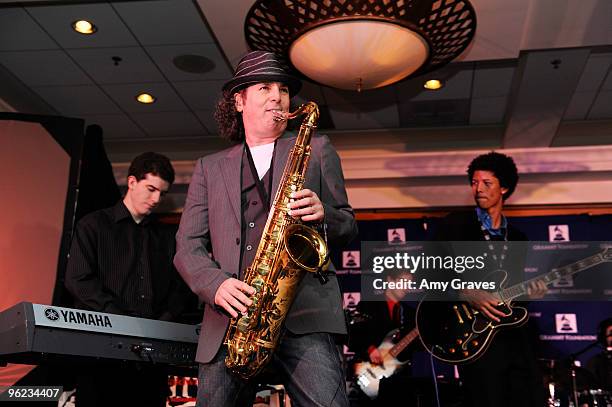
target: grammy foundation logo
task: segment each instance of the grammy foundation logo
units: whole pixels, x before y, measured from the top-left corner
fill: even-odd
[[[570,333],[578,333],[576,314],[555,314],[556,328],[556,332],[561,334]]]
[[[567,225],[549,225],[549,242],[565,242],[570,241],[569,226]]]
[[[352,310],[356,309],[358,302],[359,304],[360,298],[360,292],[347,292],[343,293],[343,308],[345,309]]]
[[[360,252],[358,251],[343,251],[342,254],[342,268],[345,269],[353,269],[360,268]]]
[[[406,236],[405,229],[403,228],[395,228],[393,229],[389,229],[387,230],[388,238],[387,240],[389,244],[402,244],[406,242]]]

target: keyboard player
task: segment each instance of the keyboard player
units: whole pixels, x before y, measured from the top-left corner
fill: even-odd
[[[160,223],[151,213],[167,193],[174,180],[174,170],[168,158],[160,154],[149,152],[137,156],[130,165],[127,178],[127,191],[124,197],[112,207],[90,213],[78,222],[72,242],[65,280],[66,287],[73,297],[75,307],[88,310],[170,321],[175,319],[181,312],[189,292],[173,267],[172,261],[174,254],[174,233],[170,228]],[[76,399],[79,407],[90,407],[120,405],[164,406],[168,395],[167,372],[160,366],[125,366],[97,365],[87,366],[78,374]],[[115,387],[130,388],[129,392],[121,391],[119,401]]]

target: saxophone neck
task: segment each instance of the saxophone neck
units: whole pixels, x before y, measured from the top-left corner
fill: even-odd
[[[301,126],[304,127],[305,126],[312,129],[315,129],[318,122],[319,116],[319,109],[317,103],[310,101],[304,104],[303,104],[296,110],[288,115],[286,119],[293,119],[304,114],[306,116],[303,121]]]
[[[300,106],[296,111],[287,115],[287,119],[292,119],[302,115],[306,115],[301,124],[296,142],[296,146],[304,146],[309,145],[313,133],[316,129],[319,118],[319,109],[316,103],[310,101]]]

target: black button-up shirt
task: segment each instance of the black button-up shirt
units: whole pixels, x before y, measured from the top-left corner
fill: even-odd
[[[175,249],[174,234],[170,227],[158,223],[153,216],[145,217],[140,224],[136,223],[122,201],[113,207],[94,212],[81,219],[76,228],[71,247],[65,279],[66,287],[75,299],[75,306],[84,309],[148,318],[173,319],[181,312],[188,294],[188,290],[174,269],[172,261]]]

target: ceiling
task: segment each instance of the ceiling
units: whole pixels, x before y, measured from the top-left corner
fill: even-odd
[[[176,159],[193,159],[202,152],[221,148],[212,114],[221,86],[231,75],[233,67],[247,48],[243,35],[244,18],[253,0],[214,1],[168,0],[99,2],[0,1],[0,110],[78,117],[103,127],[106,145],[112,160],[127,160],[137,151],[157,149]],[[436,93],[422,89],[423,77],[410,79],[381,89],[359,93],[333,89],[309,83],[294,101],[315,100],[323,110],[320,127],[332,136],[333,141],[348,148],[405,141],[412,151],[437,149],[450,150],[469,140],[469,148],[503,148],[612,144],[612,2],[606,0],[471,0],[478,18],[476,39],[455,62],[431,75],[445,80],[446,86]],[[94,21],[99,31],[86,37],[71,30],[71,23],[79,18]],[[154,105],[137,104],[134,96],[145,90],[159,98]],[[175,57],[193,55],[206,58],[186,61],[187,71],[176,66]]]

